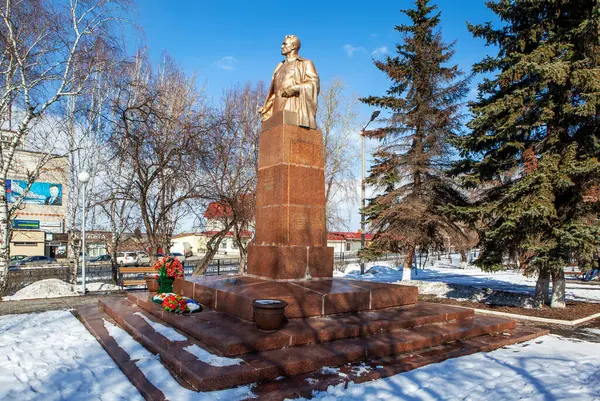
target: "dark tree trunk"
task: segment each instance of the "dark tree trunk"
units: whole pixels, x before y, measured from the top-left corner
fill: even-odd
[[[233,222],[230,222],[224,229],[220,231],[211,238],[207,243],[207,252],[204,257],[200,260],[194,269],[192,275],[195,276],[204,275],[208,266],[213,259],[216,254],[223,239],[227,234],[233,225]],[[212,244],[214,241],[214,247]]]
[[[467,254],[466,250],[462,249],[461,251],[460,249],[461,263],[461,268],[465,269],[468,261]]]

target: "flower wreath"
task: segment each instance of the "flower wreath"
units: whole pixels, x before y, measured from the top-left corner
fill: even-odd
[[[162,293],[154,296],[152,301],[156,303],[160,303],[165,311],[179,313],[189,313],[198,312],[202,310],[201,305],[196,301],[187,297],[181,296],[177,294],[173,293]]]

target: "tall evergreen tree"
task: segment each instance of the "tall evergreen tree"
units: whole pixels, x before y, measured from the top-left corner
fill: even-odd
[[[369,135],[383,141],[374,155],[375,160],[366,182],[380,192],[364,211],[375,235],[371,244],[361,255],[367,258],[386,252],[405,252],[403,280],[410,280],[410,272],[416,248],[441,247],[447,238],[466,238],[459,227],[441,212],[441,208],[449,204],[465,204],[465,200],[452,181],[445,177],[443,170],[447,166],[452,149],[448,146],[448,138],[461,128],[460,103],[467,91],[467,83],[457,65],[447,65],[454,54],[453,44],[443,44],[439,28],[440,13],[436,12],[437,6],[429,5],[429,0],[415,0],[415,9],[401,10],[410,19],[411,25],[398,25],[394,29],[403,35],[403,41],[396,46],[397,56],[374,62],[376,67],[382,71],[391,79],[392,83],[385,96],[371,96],[360,100],[367,104],[390,110],[391,116],[386,127]]]
[[[598,220],[599,204],[596,197],[589,195],[598,191],[600,180],[599,150],[600,126],[599,9],[597,0],[496,0],[486,3],[504,24],[497,29],[490,23],[468,26],[473,35],[485,39],[487,44],[497,46],[499,52],[494,56],[488,56],[474,66],[474,72],[487,75],[479,86],[479,96],[471,105],[470,135],[456,139],[464,158],[456,167],[455,172],[463,175],[467,186],[484,188],[481,197],[473,207],[457,210],[461,217],[482,222],[485,228],[481,241],[482,252],[476,262],[482,269],[493,270],[502,268],[503,255],[515,251],[526,274],[538,274],[537,303],[541,305],[547,297],[549,276],[553,280],[552,307],[564,307],[564,267],[573,255],[581,261],[590,257],[598,243],[600,231]]]

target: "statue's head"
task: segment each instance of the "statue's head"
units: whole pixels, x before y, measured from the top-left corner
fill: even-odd
[[[286,35],[281,46],[281,54],[284,55],[293,54],[297,54],[300,49],[301,45],[301,43],[298,37],[294,35]]]

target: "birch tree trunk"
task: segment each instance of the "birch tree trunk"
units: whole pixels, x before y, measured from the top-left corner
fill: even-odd
[[[7,228],[9,227],[8,204],[7,202],[5,181],[1,180],[0,183],[0,295],[4,294],[8,283],[8,273],[10,253],[10,232]]]

